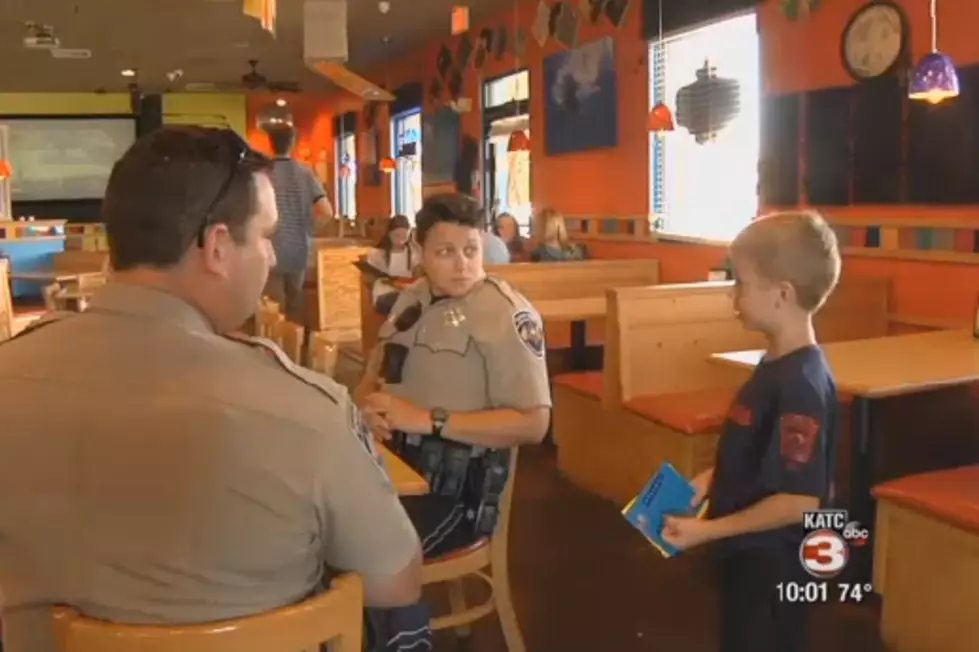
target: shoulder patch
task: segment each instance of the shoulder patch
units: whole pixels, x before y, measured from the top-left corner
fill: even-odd
[[[812,459],[821,428],[819,422],[812,416],[800,414],[782,414],[779,419],[780,437],[780,453],[787,463],[793,466],[804,466]]]
[[[526,309],[515,312],[512,319],[514,328],[519,338],[530,352],[538,358],[543,358],[545,354],[545,345],[544,340],[543,325],[541,320],[537,313],[531,310]]]
[[[359,440],[365,451],[371,458],[389,484],[392,484],[386,469],[383,459],[375,443],[373,435],[370,431],[360,409],[351,400],[348,404],[349,422],[349,426],[352,433]]]

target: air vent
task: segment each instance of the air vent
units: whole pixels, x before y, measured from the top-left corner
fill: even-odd
[[[51,50],[52,57],[59,59],[73,59],[77,60],[84,59],[91,59],[92,53],[90,49],[72,48],[59,48]]]

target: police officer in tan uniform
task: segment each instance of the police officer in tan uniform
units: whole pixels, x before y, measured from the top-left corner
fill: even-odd
[[[463,195],[446,195],[429,198],[415,217],[425,277],[403,291],[381,331],[379,348],[372,354],[365,377],[357,392],[375,434],[390,441],[399,454],[429,480],[431,494],[402,500],[422,537],[423,551],[427,558],[438,556],[491,534],[496,523],[499,498],[507,480],[510,448],[521,444],[541,442],[549,424],[551,400],[546,367],[542,320],[529,302],[504,281],[484,275],[479,206]]]
[[[303,600],[329,583],[323,568],[362,573],[369,605],[412,608],[420,597],[420,541],[374,453],[371,438],[346,390],[324,377],[295,367],[271,343],[229,336],[256,308],[274,257],[270,241],[278,218],[266,160],[231,131],[192,127],[166,127],[139,140],[115,166],[104,198],[103,215],[111,247],[113,278],[83,314],[53,315],[0,347],[0,571],[6,652],[48,652],[54,648],[48,621],[51,604],[70,603],[91,617],[125,623],[193,623],[252,615]],[[419,636],[428,639],[426,614]]]

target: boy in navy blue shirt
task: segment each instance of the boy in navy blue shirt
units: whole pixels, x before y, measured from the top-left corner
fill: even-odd
[[[739,234],[730,248],[735,279],[734,307],[745,327],[765,334],[768,351],[737,396],[721,432],[715,466],[694,479],[697,503],[710,495],[707,519],[669,517],[663,537],[682,550],[711,541],[718,570],[722,611],[721,652],[795,652],[805,646],[805,606],[780,603],[776,586],[781,582],[808,581],[799,561],[803,513],[826,505],[833,473],[833,438],[837,406],[836,389],[829,367],[816,341],[812,318],[838,283],[841,263],[836,236],[824,220],[815,213],[795,212],[759,218]]]

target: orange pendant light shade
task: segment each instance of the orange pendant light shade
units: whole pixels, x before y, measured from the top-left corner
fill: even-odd
[[[529,151],[530,149],[530,140],[525,131],[521,130],[512,133],[509,139],[508,146],[508,152]]]
[[[392,158],[388,157],[381,160],[379,164],[379,169],[383,172],[389,174],[394,173],[397,167],[396,161]]]
[[[349,167],[347,166],[343,166],[340,170],[340,174],[341,178],[347,178],[349,177],[351,172]]]
[[[0,160],[0,179],[4,179],[12,177],[13,173],[11,163],[7,160]]]
[[[659,103],[651,110],[648,120],[648,130],[651,132],[662,132],[675,130],[675,124],[673,115],[669,108],[664,103]]]

